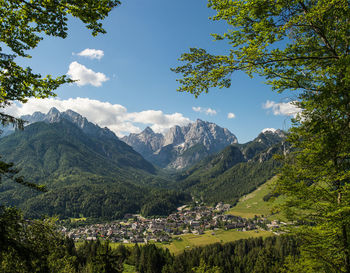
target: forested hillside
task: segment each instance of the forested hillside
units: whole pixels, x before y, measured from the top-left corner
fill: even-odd
[[[168,213],[190,198],[188,194],[177,193],[170,191],[160,190],[159,186],[167,185],[168,181],[160,176],[156,168],[144,159],[129,146],[115,137],[108,137],[89,135],[68,120],[63,119],[58,122],[52,123],[39,122],[28,126],[24,129],[0,140],[0,151],[4,160],[15,163],[20,175],[28,181],[45,185],[49,192],[41,193],[4,181],[0,194],[0,203],[6,205],[15,205],[21,207],[28,216],[38,217],[42,214],[66,217],[73,217],[84,216],[89,217],[120,218],[126,213],[135,213],[140,212],[142,207],[147,204],[147,208],[143,209],[145,215],[151,211],[154,215]],[[168,203],[168,206],[151,209],[158,202]],[[152,198],[153,194],[158,198]]]
[[[205,159],[177,177],[179,188],[190,192],[196,197],[203,201],[211,204],[223,201],[230,203],[236,203],[240,197],[252,191],[275,175],[281,165],[279,161],[274,159],[274,155],[280,154],[284,152],[288,149],[288,145],[282,141],[284,137],[270,132],[268,133],[261,133],[255,140],[242,145],[235,144],[227,147],[218,154]]]
[[[234,144],[227,147],[219,154],[208,157],[193,167],[179,175],[168,176],[146,160],[109,130],[90,123],[87,119],[72,111],[60,112],[53,107],[47,114],[38,113],[25,117],[32,123],[22,130],[0,139],[0,153],[5,161],[14,163],[25,180],[47,186],[47,193],[40,193],[5,181],[1,187],[0,200],[2,204],[19,206],[29,217],[39,217],[43,215],[57,215],[61,217],[87,217],[109,219],[121,218],[127,213],[141,213],[145,215],[165,215],[171,213],[180,205],[191,200],[191,195],[209,204],[223,201],[234,203],[241,197],[269,179],[274,173],[278,164],[271,156],[279,150],[278,145],[272,150],[271,146],[281,141],[284,135],[281,131],[261,133],[256,139],[245,144]],[[183,153],[193,153],[202,144],[196,144]]]

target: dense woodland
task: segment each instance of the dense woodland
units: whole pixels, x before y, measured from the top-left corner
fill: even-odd
[[[176,207],[190,201],[191,197],[189,193],[167,189],[168,181],[159,171],[123,142],[116,139],[102,139],[84,134],[76,125],[63,119],[60,123],[48,124],[41,122],[30,125],[24,129],[0,140],[0,152],[5,160],[15,162],[19,175],[30,181],[46,186],[47,193],[42,193],[5,180],[0,190],[0,204],[20,207],[28,217],[41,217],[41,215],[56,215],[62,218],[83,216],[88,217],[105,219],[122,219],[126,213],[142,213],[146,215],[167,215],[176,209]]]

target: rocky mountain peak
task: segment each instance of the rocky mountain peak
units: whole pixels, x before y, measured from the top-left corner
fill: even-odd
[[[235,143],[237,143],[237,138],[228,130],[213,123],[197,119],[196,121],[187,125],[182,127],[177,125],[172,127],[163,135],[154,133],[153,136],[147,128],[139,134],[132,134],[121,139],[124,141],[153,163],[161,167],[165,167],[173,169],[179,169],[187,167],[198,161],[204,157],[219,151],[228,145]]]
[[[77,113],[69,109],[64,112],[61,113],[62,117],[70,121],[75,124],[82,129],[95,130],[92,128],[96,128],[96,125],[90,122],[84,117]]]
[[[50,115],[51,116],[60,114],[60,112],[57,108],[53,107],[52,107],[47,114],[48,115]]]
[[[123,141],[134,148],[134,150],[138,152],[142,155],[147,159],[149,159],[149,156],[153,154],[155,151],[159,150],[162,145],[164,141],[164,137],[162,134],[156,133],[149,127],[146,127],[142,132],[138,134],[132,133],[128,136],[126,136],[120,139]]]
[[[262,130],[261,133],[265,135],[277,135],[282,138],[286,136],[285,132],[279,129],[271,128],[266,128]]]
[[[40,112],[36,112],[31,115],[27,115],[20,117],[24,120],[28,121],[29,124],[39,122],[56,123],[62,121],[62,119],[68,120],[83,130],[83,132],[89,135],[97,137],[101,137],[102,136],[110,138],[118,139],[116,135],[111,131],[107,128],[102,128],[90,122],[84,117],[78,113],[74,111],[69,109],[64,112],[60,112],[57,108],[53,107],[45,114]]]
[[[195,123],[193,124],[199,125],[205,123],[209,123],[209,122],[201,120],[202,119],[196,119]]]
[[[75,112],[72,110],[69,109],[64,112],[63,113],[67,116],[71,118],[73,120],[80,120],[85,119],[84,117],[76,112]]]
[[[44,120],[46,115],[38,111],[36,112],[35,112],[31,115],[26,115],[21,117],[25,122],[26,120],[26,125],[37,121],[42,121]]]
[[[57,108],[53,107],[52,107],[46,115],[44,114],[43,116],[39,115],[37,116],[42,120],[37,120],[40,121],[47,121],[51,123],[58,122],[61,118],[61,114]],[[31,123],[38,122],[34,119],[36,118],[32,116],[32,120]]]
[[[285,132],[279,129],[267,128],[262,131],[254,141],[265,143],[269,145],[274,144],[279,142],[286,137],[286,136]]]
[[[153,130],[148,126],[141,132],[141,134],[146,135],[151,135],[155,134]]]
[[[182,143],[186,140],[184,140],[184,135],[181,127],[177,125],[173,126],[175,127],[171,127],[165,135],[164,138],[164,146],[171,144],[173,145],[177,145]]]

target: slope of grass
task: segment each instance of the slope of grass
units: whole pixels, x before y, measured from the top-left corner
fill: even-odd
[[[267,202],[263,200],[263,197],[267,195],[272,189],[273,183],[276,181],[277,177],[275,176],[264,184],[251,193],[240,198],[236,206],[229,210],[226,214],[230,214],[247,218],[253,218],[255,215],[260,216],[266,216],[269,218],[273,219],[277,218],[281,218],[281,215],[272,215],[271,211],[274,206],[277,206],[283,201],[281,197],[276,198],[273,202],[269,201]]]

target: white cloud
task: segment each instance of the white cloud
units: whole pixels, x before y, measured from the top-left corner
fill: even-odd
[[[208,115],[216,115],[217,114],[216,110],[209,108],[207,109],[206,109],[205,113]]]
[[[209,108],[196,107],[192,107],[192,110],[196,112],[205,113],[207,115],[216,115],[217,113],[217,111],[213,109]]]
[[[182,126],[186,125],[190,123],[190,119],[185,117],[180,113],[166,114],[159,110],[146,110],[146,111],[130,113],[127,115],[128,119],[136,123],[151,124],[151,128],[156,132],[164,133],[168,129],[176,125]]]
[[[103,82],[109,80],[106,76],[106,75],[100,72],[94,72],[94,71],[75,61],[69,65],[69,69],[67,73],[67,75],[69,75],[71,79],[76,80],[76,84],[79,86],[90,84],[96,87],[97,87],[101,86]]]
[[[192,110],[196,112],[201,112],[201,107],[192,107]]]
[[[300,109],[293,104],[293,102],[285,102],[277,103],[273,101],[267,100],[263,105],[263,109],[270,109],[272,110],[274,115],[281,115],[294,116],[302,110]]]
[[[80,97],[63,100],[55,98],[41,99],[29,99],[27,103],[23,104],[14,104],[6,108],[6,113],[19,117],[20,116],[28,114],[32,114],[37,111],[47,113],[52,107],[56,107],[60,111],[65,111],[70,109],[80,114],[85,117],[90,121],[97,124],[102,127],[107,127],[119,136],[131,133],[137,133],[141,132],[140,124],[150,126],[154,131],[163,133],[172,126],[177,125],[183,126],[191,122],[189,118],[184,117],[181,113],[165,114],[159,110],[149,110],[138,112],[128,112],[126,107],[118,104],[112,104],[108,102],[103,102],[87,98],[78,98]]]
[[[228,112],[227,118],[230,119],[234,119],[236,116],[234,113],[230,112],[229,114]]]
[[[96,59],[100,60],[104,55],[104,52],[101,50],[87,48],[85,49],[76,55],[81,56],[86,57],[92,59]]]

